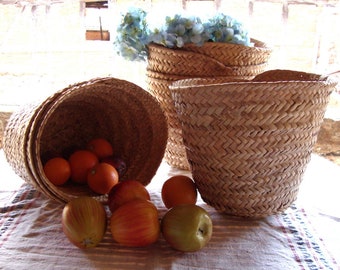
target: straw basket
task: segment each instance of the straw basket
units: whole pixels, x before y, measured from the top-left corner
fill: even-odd
[[[14,171],[26,181],[51,198],[64,202],[81,195],[87,195],[92,196],[101,201],[106,202],[107,196],[93,194],[86,185],[67,184],[58,188],[48,181],[43,172],[43,162],[53,154],[61,154],[67,158],[71,150],[83,148],[90,139],[97,137],[107,138],[113,146],[115,153],[121,156],[127,163],[127,171],[122,180],[129,178],[138,180],[145,185],[149,183],[156,172],[164,155],[167,139],[167,124],[165,115],[156,99],[145,90],[129,82],[112,78],[99,78],[70,86],[54,94],[42,102],[25,106],[13,114],[9,120],[4,133],[4,151],[9,164],[13,167]]]
[[[207,42],[203,46],[199,47],[195,45],[189,44],[180,49],[171,49],[155,44],[150,44],[148,48],[148,55],[147,78],[148,91],[154,95],[158,100],[163,108],[168,119],[169,127],[169,137],[164,159],[172,166],[182,169],[190,169],[186,154],[182,136],[182,131],[177,116],[169,88],[172,83],[177,80],[196,77],[227,77],[235,79],[250,79],[265,70],[271,51],[264,43],[253,39],[254,47],[250,47],[232,44]]]
[[[288,208],[296,199],[304,171],[310,158],[331,92],[335,89],[336,83],[328,78],[319,75],[285,70],[274,70],[262,73],[252,81],[225,82],[201,79],[188,79],[175,82],[171,87],[172,94],[182,127],[184,141],[193,176],[203,200],[220,211],[228,214],[252,217],[262,217],[281,212]]]

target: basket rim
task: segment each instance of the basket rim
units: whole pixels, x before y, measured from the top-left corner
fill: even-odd
[[[264,42],[254,38],[250,38],[250,42],[255,44],[253,45],[255,46],[248,46],[240,44],[229,43],[221,42],[205,42],[204,45],[211,46],[209,45],[219,46],[223,46],[228,45],[228,47],[240,49],[247,51],[252,51],[254,50],[266,52],[270,52],[273,50],[272,49],[268,44]],[[184,48],[188,47],[189,48],[195,46],[197,47],[198,46],[192,43],[187,43],[189,44],[185,44]]]
[[[195,44],[190,43],[186,44],[182,47],[169,48],[160,44],[152,43],[148,44],[148,61],[164,62],[166,65],[170,59],[174,57],[178,57],[180,56],[186,58],[188,57],[193,59],[192,61],[199,63],[204,64],[207,60],[213,63],[221,65],[226,69],[235,66],[249,66],[267,63],[273,50],[263,42],[254,39],[250,39],[254,42],[254,46],[247,46],[239,44],[235,44],[222,42],[205,42],[202,46],[198,46]]]
[[[266,43],[254,38],[250,38],[251,42],[254,43],[254,46],[248,46],[240,44],[229,43],[223,42],[212,42],[214,41],[204,43],[203,46],[227,46],[233,48],[238,48],[244,50],[252,50],[256,49],[257,50],[262,50],[267,52],[271,52],[272,48]],[[188,43],[183,46],[184,47],[179,47],[171,48],[163,46],[163,45],[152,42],[146,46],[150,47],[166,49],[175,51],[177,50],[181,50],[190,51],[190,48],[202,48],[193,43]]]
[[[301,81],[295,80],[287,81],[283,80],[279,81],[271,81],[263,82],[251,81],[237,80],[233,79],[232,81],[220,82],[205,84],[203,83],[199,84],[183,85],[183,83],[192,81],[191,79],[185,79],[183,80],[174,81],[171,85],[170,83],[169,88],[171,89],[175,89],[173,88],[179,89],[198,88],[214,86],[236,85],[275,85],[284,83],[287,84],[307,84],[314,83],[312,84],[318,83],[321,85],[329,85],[336,84],[336,82],[332,81],[333,80],[323,81],[316,80],[308,81]]]
[[[301,72],[297,71],[285,70],[270,70],[260,74],[256,76],[251,80],[243,79],[236,79],[232,77],[224,76],[218,76],[210,78],[199,77],[176,80],[169,85],[170,90],[179,89],[177,90],[184,89],[193,88],[197,89],[202,88],[231,85],[275,85],[284,83],[287,84],[307,84],[334,85],[338,84],[338,82],[332,78],[325,76],[317,74]],[[291,72],[294,74],[302,74],[306,76],[312,76],[309,80],[304,78],[298,79],[281,78],[279,79],[272,79],[264,77],[263,76],[268,74],[270,76],[271,74],[280,76],[281,73],[283,75],[287,72]],[[206,82],[203,81],[206,80]],[[216,82],[213,81],[216,80]]]
[[[253,47],[238,44],[234,44],[219,42],[205,42],[201,47],[194,44],[186,44],[182,47],[169,48],[159,44],[151,43],[148,46],[148,66],[158,66],[161,64],[166,66],[172,73],[178,71],[178,68],[174,67],[171,65],[179,61],[180,66],[185,65],[190,69],[189,63],[195,63],[201,67],[201,69],[205,71],[202,75],[209,71],[215,73],[218,71],[222,74],[230,72],[232,76],[234,68],[244,67],[253,68],[267,63],[272,51],[272,50],[264,45],[265,43],[259,41],[257,42],[263,46]],[[191,70],[188,75],[192,74]]]

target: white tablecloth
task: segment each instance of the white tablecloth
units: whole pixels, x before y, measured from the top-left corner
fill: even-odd
[[[155,244],[141,248],[126,248],[114,242],[108,229],[103,241],[95,249],[81,250],[72,245],[63,234],[61,226],[61,214],[63,205],[47,198],[42,194],[26,184],[13,172],[6,162],[2,152],[0,153],[0,269],[158,269],[340,269],[340,167],[318,156],[313,155],[302,183],[298,200],[284,213],[261,219],[249,219],[224,215],[219,213],[199,199],[198,204],[208,210],[213,220],[213,236],[207,246],[198,252],[190,253],[183,253],[173,250],[162,237]],[[173,169],[163,162],[157,174],[147,187],[151,194],[152,200],[158,207],[160,216],[164,214],[166,210],[160,198],[160,189],[162,184],[170,175],[180,173],[189,173]]]

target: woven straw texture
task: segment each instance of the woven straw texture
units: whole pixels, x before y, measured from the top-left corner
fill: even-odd
[[[241,76],[250,78],[262,72],[266,66],[271,53],[270,49],[266,47],[250,47],[232,44],[207,42],[203,46],[189,45],[180,49],[172,49],[156,44],[150,44],[148,48],[148,69],[159,73],[193,77],[204,76],[202,77],[213,76]]]
[[[181,128],[170,92],[169,87],[174,81],[188,78],[203,77],[220,77],[224,80],[228,79],[251,79],[258,74],[265,70],[271,51],[265,44],[259,41],[254,40],[255,47],[249,47],[238,45],[222,43],[207,43],[200,47],[188,44],[184,48],[178,49],[170,49],[159,45],[153,44],[149,45],[149,51],[147,71],[147,79],[148,91],[156,97],[164,110],[168,120],[169,128],[169,133],[167,146],[165,154],[165,159],[169,165],[182,169],[190,169],[183,141]]]
[[[262,64],[267,62],[269,57],[271,53],[271,49],[264,43],[260,41],[255,39],[251,39],[251,42],[255,45],[252,47],[248,47],[240,46],[236,44],[228,44],[228,49],[226,49],[224,43],[214,42],[206,42],[203,46],[199,47],[192,44],[188,44],[183,47],[184,50],[192,52],[197,52],[205,55],[217,60],[227,66],[246,66],[257,65]]]
[[[24,106],[12,115],[6,127],[4,135],[4,152],[9,163],[18,175],[51,198],[64,202],[81,195],[90,195],[103,202],[107,200],[106,196],[94,194],[86,185],[78,185],[70,183],[61,187],[57,187],[50,183],[43,173],[43,162],[56,153],[67,157],[73,150],[83,148],[90,139],[97,137],[107,138],[113,146],[115,153],[119,154],[127,163],[127,171],[122,180],[130,178],[138,180],[145,185],[149,183],[156,172],[164,155],[167,139],[167,124],[165,115],[156,99],[145,90],[129,82],[112,78],[99,78],[70,86],[58,92],[41,102]]]
[[[171,87],[172,94],[182,127],[184,141],[193,176],[203,200],[222,212],[235,215],[253,217],[263,217],[281,212],[288,208],[296,198],[305,168],[310,158],[331,92],[335,89],[336,83],[319,75],[285,70],[275,70],[262,73],[252,81],[219,83],[204,79],[184,80],[175,82]]]
[[[169,87],[172,83],[186,77],[168,75],[168,76],[148,70],[147,73],[148,85],[148,89],[158,100],[160,104],[164,109],[166,113],[168,121],[168,131],[169,135],[168,137],[167,146],[164,157],[168,164],[174,167],[186,170],[190,170],[190,166],[187,158],[186,151],[183,141],[181,124],[180,124]],[[205,78],[204,81],[207,82],[211,80],[215,82],[220,81],[220,82],[233,81],[237,80],[237,78],[229,77],[216,77],[212,78]]]

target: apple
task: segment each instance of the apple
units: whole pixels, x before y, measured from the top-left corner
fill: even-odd
[[[150,195],[148,191],[143,184],[136,180],[126,180],[120,182],[114,186],[113,187],[110,191],[108,195],[108,205],[111,212],[113,212],[122,205],[129,201],[133,200],[134,199],[138,199],[150,200]]]
[[[78,247],[83,249],[96,247],[102,240],[106,231],[107,222],[107,218],[105,209],[103,204],[91,197],[84,196],[73,199],[66,204],[63,209],[62,214],[62,228],[64,233],[71,243]]]
[[[118,173],[120,178],[126,173],[127,167],[125,161],[121,158],[117,156],[111,156],[104,158],[100,161],[106,163],[107,163],[113,166],[114,166]]]
[[[200,206],[189,204],[184,204],[175,206],[166,212],[161,221],[161,231],[164,238],[172,248],[184,252],[192,252],[197,251],[204,247],[209,241],[212,235],[212,221],[207,211]]]
[[[158,211],[155,205],[149,201],[141,199],[135,199],[124,204],[111,214],[113,215],[110,218],[110,228],[113,239],[117,242],[125,246],[138,247],[150,245],[158,240],[160,233],[160,223],[158,217]]]

